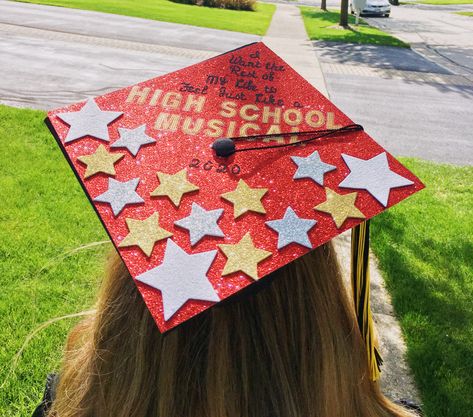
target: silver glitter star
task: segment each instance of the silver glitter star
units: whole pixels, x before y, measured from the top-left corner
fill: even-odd
[[[323,186],[324,174],[331,171],[335,170],[337,167],[323,162],[320,158],[318,151],[314,151],[312,154],[307,157],[303,157],[293,156],[291,158],[298,168],[293,178],[295,179],[306,178],[310,178],[319,185]]]
[[[135,178],[125,182],[119,181],[109,177],[108,190],[93,199],[94,201],[99,202],[109,203],[111,206],[113,214],[116,216],[120,213],[125,206],[129,204],[143,203],[144,201],[135,191],[139,182],[139,178]]]
[[[278,220],[267,221],[266,225],[278,233],[278,240],[277,249],[281,249],[291,243],[296,243],[309,248],[313,248],[308,236],[308,231],[316,225],[317,221],[310,219],[304,219],[297,216],[293,209],[289,206],[286,210],[283,218]]]
[[[127,148],[133,156],[136,156],[141,146],[152,143],[157,141],[145,133],[146,123],[134,129],[118,128],[120,135],[119,139],[112,144],[111,143],[111,148]]]
[[[175,224],[188,230],[190,234],[190,239],[191,245],[194,245],[200,241],[206,235],[217,237],[224,237],[224,233],[216,223],[223,213],[224,209],[206,210],[196,203],[192,203],[191,215],[175,222]]]
[[[162,296],[164,319],[169,320],[189,299],[218,302],[221,300],[206,275],[217,253],[217,250],[210,251],[193,254],[188,254],[171,239],[168,238],[163,261],[160,265],[136,277],[137,280],[161,291]]]
[[[414,184],[412,181],[392,171],[389,167],[386,152],[383,152],[372,158],[367,160],[357,158],[346,154],[341,155],[350,170],[348,175],[339,185],[339,187],[357,189],[363,189],[367,191],[378,201],[385,207],[387,206],[391,188],[395,188]]]
[[[89,99],[79,111],[62,113],[55,115],[60,119],[67,123],[70,127],[64,142],[66,143],[88,136],[108,142],[109,140],[108,124],[109,124],[123,114],[122,112],[104,111],[101,110],[93,99]]]

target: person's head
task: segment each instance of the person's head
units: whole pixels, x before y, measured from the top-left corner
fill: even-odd
[[[357,417],[411,416],[406,412],[387,401],[370,379],[364,346],[343,284],[335,254],[331,244],[326,244],[267,276],[267,285],[256,292],[215,306],[164,335],[160,334],[132,279],[118,255],[113,254],[99,297],[95,314],[79,324],[70,335],[52,414],[58,417]]]

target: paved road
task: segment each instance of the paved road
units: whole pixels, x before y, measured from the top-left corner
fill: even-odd
[[[17,106],[46,109],[81,100],[89,96],[100,94],[172,71],[248,43],[260,40],[258,36],[237,33],[107,14],[63,8],[11,2],[0,0],[0,89],[0,103]]]
[[[373,137],[395,155],[417,157],[429,160],[465,165],[473,165],[473,87],[420,82],[414,82],[407,80],[353,75],[325,74],[328,88],[332,100],[348,115],[358,123],[362,124]]]

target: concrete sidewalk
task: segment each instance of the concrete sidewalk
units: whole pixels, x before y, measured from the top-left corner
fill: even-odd
[[[319,62],[310,42],[307,37],[303,21],[298,7],[292,5],[282,4],[278,4],[270,26],[266,35],[262,41],[285,60],[298,72],[323,94],[328,97],[325,81]]]

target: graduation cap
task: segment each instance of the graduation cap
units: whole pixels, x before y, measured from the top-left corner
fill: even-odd
[[[167,331],[231,296],[352,227],[352,273],[355,303],[360,328],[366,341],[373,378],[379,374],[379,356],[374,345],[371,313],[369,307],[368,242],[368,220],[424,187],[416,177],[263,43],[254,43],[172,73],[94,98],[49,112],[47,122],[128,269],[161,332]]]

